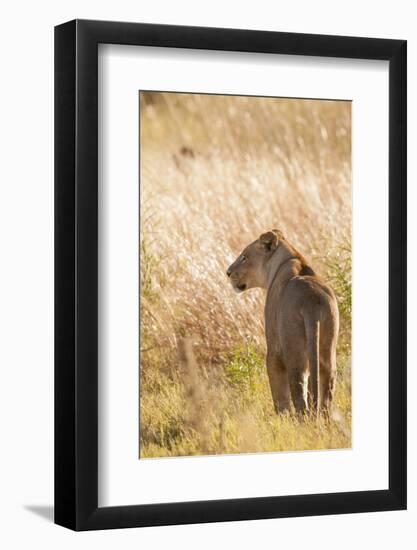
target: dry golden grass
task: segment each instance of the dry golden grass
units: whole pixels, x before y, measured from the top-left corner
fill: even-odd
[[[351,103],[343,102],[151,93],[141,93],[141,238],[141,317],[140,458],[149,457],[350,447],[351,405],[350,370],[351,298]],[[263,291],[256,288],[237,297],[226,280],[225,270],[242,248],[264,231],[277,226],[336,290],[341,314],[341,330],[338,349],[338,379],[335,403],[337,413],[332,422],[301,420],[292,414],[277,416],[273,409],[264,363]]]

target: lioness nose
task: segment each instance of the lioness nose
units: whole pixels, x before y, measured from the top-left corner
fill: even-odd
[[[226,273],[229,278],[231,274],[231,269],[229,268],[228,268]]]

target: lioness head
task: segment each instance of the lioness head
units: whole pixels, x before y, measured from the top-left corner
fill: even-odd
[[[260,287],[265,288],[267,283],[267,263],[279,245],[279,241],[284,238],[282,234],[279,230],[274,230],[263,233],[260,237],[245,248],[238,257],[229,267],[226,273],[230,280],[235,291],[239,293],[251,288]]]

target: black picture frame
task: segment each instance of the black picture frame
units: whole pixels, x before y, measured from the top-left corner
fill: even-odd
[[[55,523],[76,530],[87,530],[177,524],[394,510],[406,509],[406,41],[212,28],[204,28],[96,21],[75,20],[55,27]],[[389,61],[389,489],[328,494],[315,494],[113,507],[98,507],[98,313],[98,45],[103,43],[328,57],[385,60]]]

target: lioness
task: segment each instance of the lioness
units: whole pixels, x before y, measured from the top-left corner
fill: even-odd
[[[309,408],[307,386],[310,385],[310,408],[317,415],[321,406],[329,414],[335,386],[336,368],[336,350],[339,322],[337,302],[332,289],[320,279],[298,251],[290,244],[279,230],[274,229],[263,234],[246,248],[226,271],[235,291],[241,292],[258,286],[267,290],[265,306],[265,324],[267,348],[266,365],[275,409],[278,413],[288,409],[292,400],[297,412],[307,412]]]

